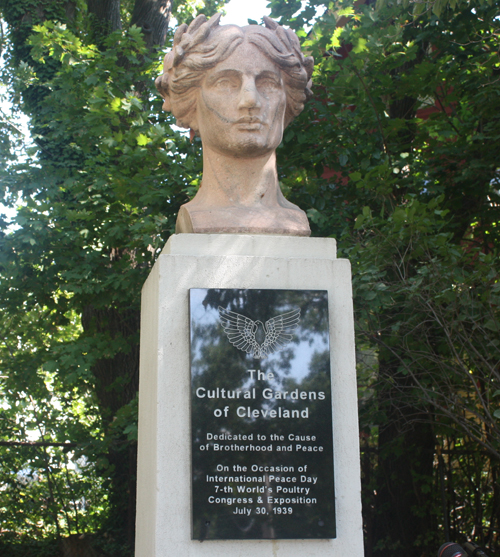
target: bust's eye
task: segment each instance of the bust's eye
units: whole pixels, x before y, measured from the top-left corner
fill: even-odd
[[[259,89],[264,92],[271,92],[281,88],[281,83],[277,80],[271,77],[259,77],[258,80],[257,85]]]
[[[222,77],[218,79],[217,80],[214,85],[218,88],[220,89],[224,89],[228,90],[237,88],[238,85],[235,79],[230,77]]]

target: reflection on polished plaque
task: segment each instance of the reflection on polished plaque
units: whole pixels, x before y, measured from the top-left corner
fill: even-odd
[[[328,303],[327,291],[290,290],[190,289],[192,424],[192,539],[318,539],[335,537],[335,514]]]

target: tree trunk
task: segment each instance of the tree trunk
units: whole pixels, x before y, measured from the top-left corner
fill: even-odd
[[[122,26],[120,10],[120,0],[87,0],[88,11],[92,16],[96,25],[100,28],[107,34],[117,30],[122,29]]]
[[[147,46],[151,49],[161,47],[165,44],[172,7],[172,0],[136,0],[131,19],[131,25],[135,25],[141,28],[143,32]]]
[[[380,393],[380,407],[386,410],[386,423],[379,428],[379,453],[376,484],[377,488],[373,535],[375,549],[373,553],[373,557],[419,557],[425,553],[425,539],[431,537],[437,527],[433,522],[431,511],[433,504],[432,490],[434,446],[434,437],[429,417],[406,403],[401,396],[402,391],[409,387],[407,378],[397,373],[397,364],[392,360],[386,361],[381,350],[380,373],[387,377],[393,386]]]
[[[117,437],[110,429],[118,411],[134,399],[138,391],[139,369],[139,341],[140,311],[135,309],[119,310],[112,308],[96,309],[89,305],[84,311],[82,318],[82,324],[86,333],[94,337],[105,335],[114,340],[121,338],[127,342],[129,350],[120,352],[109,358],[99,359],[92,369],[96,380],[95,390],[104,423],[104,427],[111,443],[107,458],[109,462],[109,502],[112,509],[111,520],[107,528],[124,538],[132,549],[135,538],[136,465],[137,449],[136,441],[129,441],[123,436]]]
[[[139,374],[139,341],[140,311],[135,309],[95,308],[87,306],[82,317],[82,323],[86,332],[93,335],[108,334],[113,338],[119,336],[129,340],[129,351],[119,353],[111,358],[100,359],[93,368],[96,381],[96,393],[107,431],[118,410],[133,400],[137,394]],[[136,471],[137,447],[135,442],[114,439],[108,455],[111,473],[109,489],[109,499],[112,510],[109,529],[116,533],[133,549],[135,538],[136,487]],[[136,0],[130,24],[141,27],[148,48],[153,49],[164,45],[166,38],[172,6],[171,0]],[[108,33],[121,28],[119,0],[88,0],[89,11],[93,13],[96,19],[96,32],[104,31]]]
[[[130,309],[120,310],[113,308],[107,308],[97,309],[92,306],[86,306],[82,316],[82,324],[86,333],[95,336],[107,335],[113,339],[122,338],[127,342],[129,350],[125,352],[120,352],[112,357],[99,359],[92,369],[96,380],[96,393],[103,418],[107,427],[119,410],[136,396],[138,388],[139,364],[139,346],[138,342],[140,319],[140,313],[138,309]]]
[[[172,0],[136,0],[132,14],[130,24],[138,26],[142,30],[146,44],[150,50],[165,45],[172,6]],[[88,11],[92,19],[92,27],[95,41],[101,45],[104,38],[112,32],[122,28],[120,9],[120,0],[87,0]]]

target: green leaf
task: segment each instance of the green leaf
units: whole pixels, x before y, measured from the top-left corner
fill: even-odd
[[[141,146],[144,146],[150,143],[151,143],[152,140],[144,134],[140,133],[136,138],[137,144]]]
[[[357,54],[361,53],[367,50],[367,40],[361,37],[359,37],[354,47],[353,48],[353,52]]]

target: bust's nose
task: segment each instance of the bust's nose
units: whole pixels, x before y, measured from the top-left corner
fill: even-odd
[[[260,95],[255,82],[255,78],[251,76],[243,76],[243,79],[239,97],[238,107],[243,109],[248,108],[261,108]]]

